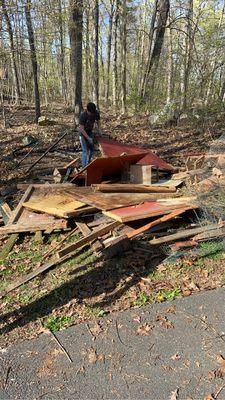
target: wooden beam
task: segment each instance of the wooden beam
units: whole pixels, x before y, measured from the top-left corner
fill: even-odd
[[[183,209],[182,209],[174,211],[171,213],[155,220],[135,230],[131,232],[127,233],[127,237],[130,239],[139,235],[149,230],[153,227],[162,223],[170,220],[182,214],[188,210],[193,209],[191,208],[185,208]]]
[[[92,232],[92,231],[88,226],[88,225],[82,222],[76,222],[76,224],[78,228],[81,232],[84,235],[82,236],[87,236],[91,234]],[[94,251],[99,251],[103,247],[100,241],[99,240],[95,240],[95,242],[90,246],[92,247]]]
[[[53,230],[56,229],[63,229],[67,228],[67,221],[61,220],[57,221],[49,223],[39,223],[41,224],[34,226],[30,225],[18,224],[20,223],[14,224],[8,224],[4,227],[0,227],[0,235],[4,235],[14,233],[28,232],[45,231],[49,229]]]
[[[17,222],[20,216],[22,211],[23,205],[24,202],[28,201],[28,200],[31,196],[34,190],[34,187],[31,185],[29,185],[29,186],[15,209],[16,210],[13,210],[11,215],[8,221],[8,223],[9,225],[14,224]]]
[[[75,165],[80,159],[80,157],[77,157],[70,162],[63,167],[66,169],[70,167]]]
[[[117,221],[116,221],[104,226],[103,226],[96,230],[92,232],[87,236],[68,246],[61,250],[57,253],[57,257],[60,258],[78,249],[87,244],[90,244],[93,240],[98,238],[109,232],[121,224]]]
[[[19,234],[15,233],[16,234],[12,234],[8,239],[0,253],[0,261],[4,261],[5,259],[8,255],[12,249],[17,240],[19,236]]]
[[[197,228],[183,230],[174,234],[169,235],[159,238],[153,239],[150,241],[148,242],[152,245],[156,245],[171,242],[176,240],[183,239],[189,237],[194,236],[201,233],[212,230],[214,230],[219,227],[218,226],[217,224],[211,224],[211,225],[199,227]]]
[[[97,191],[99,191],[109,193],[139,193],[171,193],[176,192],[176,188],[174,187],[169,187],[159,186],[153,185],[155,186],[150,186],[139,184],[101,184],[97,185],[93,185]]]

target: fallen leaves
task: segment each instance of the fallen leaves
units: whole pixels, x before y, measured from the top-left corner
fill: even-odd
[[[97,350],[92,347],[91,348],[87,350],[87,354],[88,360],[90,364],[94,364],[98,361],[104,361],[105,359],[104,355],[98,355],[96,351]]]
[[[173,330],[174,326],[173,323],[165,316],[159,315],[156,317],[156,321],[159,321],[161,326],[167,329],[171,329],[172,328]]]
[[[173,360],[180,360],[181,357],[180,356],[177,352],[176,354],[175,354],[170,358]]]
[[[139,326],[136,332],[138,336],[139,335],[143,336],[146,335],[148,335],[152,330],[153,328],[154,327],[146,323],[144,324]]]
[[[172,392],[169,400],[177,400],[178,399],[179,389],[178,387],[176,390]]]

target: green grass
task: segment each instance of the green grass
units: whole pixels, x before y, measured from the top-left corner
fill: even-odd
[[[155,302],[171,301],[180,296],[181,294],[181,289],[177,287],[172,290],[163,290],[153,295],[151,298],[152,301]]]
[[[148,300],[150,300],[148,295],[147,295],[143,292],[141,293],[140,293],[139,297],[134,301],[134,305],[137,306],[141,307],[142,306],[148,302],[150,301]]]
[[[88,316],[102,317],[108,314],[108,312],[107,311],[100,308],[101,307],[94,306],[87,304],[85,306],[85,314]]]
[[[73,320],[72,317],[64,316],[53,316],[49,318],[48,319],[47,321],[44,325],[45,328],[49,329],[53,333],[58,331],[62,329],[63,327],[67,326],[72,323]]]
[[[225,246],[223,242],[219,241],[213,241],[209,242],[205,242],[201,243],[199,247],[200,251],[200,256],[205,258],[206,257],[215,260],[219,260],[223,258],[223,253],[225,249]]]

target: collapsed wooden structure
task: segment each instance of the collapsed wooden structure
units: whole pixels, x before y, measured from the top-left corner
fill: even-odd
[[[103,257],[110,258],[129,249],[133,239],[147,233],[155,236],[148,243],[153,246],[164,243],[170,243],[177,240],[194,237],[193,243],[206,238],[207,234],[225,236],[225,228],[221,225],[213,224],[205,226],[199,226],[189,229],[190,222],[187,216],[199,209],[195,197],[185,197],[180,195],[178,187],[184,182],[176,174],[172,175],[175,169],[150,151],[144,151],[135,147],[122,145],[117,142],[99,138],[99,142],[103,157],[97,158],[81,171],[75,169],[78,159],[73,160],[57,173],[57,178],[62,182],[53,184],[32,184],[28,186],[18,204],[12,212],[6,203],[1,205],[2,214],[5,218],[5,225],[0,228],[0,237],[10,236],[0,254],[0,258],[3,263],[21,233],[34,231],[41,241],[41,234],[48,234],[56,230],[64,230],[66,234],[65,238],[50,251],[44,255],[40,266],[10,285],[2,294],[3,295],[25,283],[42,273],[71,258],[80,250],[87,246],[91,246],[93,250]],[[149,175],[149,184],[143,184],[147,179],[140,174],[140,168],[146,171],[145,166],[151,166],[153,172]],[[137,183],[133,183],[131,177],[131,167],[139,165],[137,179]],[[185,222],[188,229],[174,232],[173,226],[179,227],[179,221]],[[68,245],[67,239],[79,231],[80,237]],[[167,231],[167,224],[172,222],[171,231]]]

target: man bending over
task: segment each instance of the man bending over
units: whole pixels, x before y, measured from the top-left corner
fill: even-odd
[[[79,123],[79,129],[80,141],[82,149],[82,165],[83,169],[87,164],[89,164],[93,155],[94,145],[94,136],[93,129],[96,123],[98,128],[100,131],[100,115],[94,103],[91,102],[87,104],[87,108],[80,114]]]

